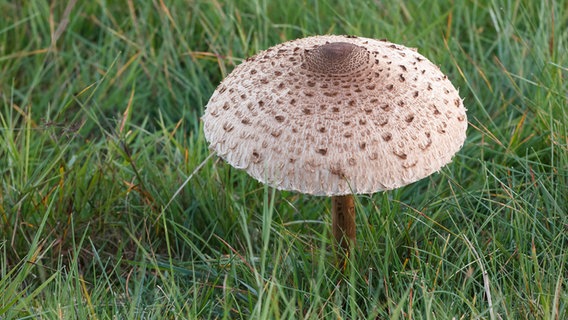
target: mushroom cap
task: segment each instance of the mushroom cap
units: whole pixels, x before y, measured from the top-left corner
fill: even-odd
[[[304,38],[286,42],[262,51],[239,65],[223,80],[208,102],[203,119],[205,136],[213,150],[233,167],[246,170],[251,176],[278,189],[295,191],[316,195],[368,194],[400,187],[416,181],[440,170],[462,146],[466,137],[467,122],[466,110],[456,89],[438,67],[413,49],[386,41],[359,37],[327,35]]]

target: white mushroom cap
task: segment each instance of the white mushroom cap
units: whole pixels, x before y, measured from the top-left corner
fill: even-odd
[[[238,66],[226,77],[211,97],[203,117],[205,136],[213,150],[234,167],[246,170],[251,176],[276,188],[317,195],[340,195],[354,193],[371,193],[400,187],[416,181],[441,169],[462,146],[466,137],[467,122],[466,111],[458,92],[438,67],[412,49],[385,41],[358,37],[329,35],[304,38],[280,44],[259,53]]]

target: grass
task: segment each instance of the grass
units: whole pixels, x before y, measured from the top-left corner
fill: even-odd
[[[568,80],[568,4],[563,0],[531,1],[514,0],[373,2],[369,1],[206,1],[88,2],[0,1],[3,18],[0,23],[0,318],[83,319],[130,318],[321,319],[333,318],[402,319],[563,319],[568,317]],[[327,33],[383,38],[417,48],[445,71],[464,97],[470,124],[467,142],[451,164],[433,176],[401,189],[357,198],[358,250],[351,258],[344,275],[334,266],[329,227],[330,204],[327,199],[271,190],[209,154],[198,120],[208,99],[220,80],[248,55],[288,39]]]

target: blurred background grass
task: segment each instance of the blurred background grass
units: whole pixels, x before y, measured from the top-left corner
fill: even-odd
[[[568,177],[567,75],[568,9],[566,1],[320,1],[221,1],[207,0],[165,1],[0,1],[3,17],[0,21],[0,318],[416,318],[562,319],[567,317]],[[311,35],[332,33],[384,38],[413,47],[440,66],[464,97],[470,123],[466,145],[443,172],[402,189],[358,198],[358,249],[344,277],[333,265],[329,227],[329,204],[326,199],[270,190],[209,154],[200,127],[200,116],[211,93],[227,73],[248,56],[283,41]]]

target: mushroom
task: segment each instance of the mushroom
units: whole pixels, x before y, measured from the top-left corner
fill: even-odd
[[[223,80],[208,102],[203,119],[205,136],[212,150],[235,168],[243,169],[254,178],[277,189],[295,191],[307,194],[332,197],[332,231],[338,246],[348,252],[355,242],[355,212],[353,194],[368,194],[397,188],[412,183],[440,170],[462,146],[466,137],[467,122],[466,111],[458,92],[437,66],[413,49],[386,41],[352,36],[327,35],[304,38],[286,42],[262,51],[239,65]]]

